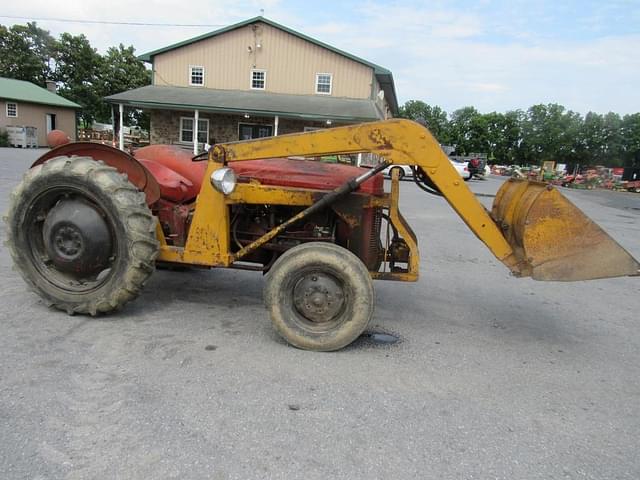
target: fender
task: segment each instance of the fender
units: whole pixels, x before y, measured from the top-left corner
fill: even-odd
[[[62,145],[52,149],[37,159],[31,166],[32,168],[43,163],[52,158],[63,156],[83,156],[90,157],[97,161],[102,161],[106,164],[115,168],[120,172],[127,175],[129,181],[145,194],[146,198],[146,203],[150,205],[156,202],[160,197],[160,187],[157,181],[148,169],[132,156],[125,152],[110,146],[98,143],[86,142],[74,142]]]

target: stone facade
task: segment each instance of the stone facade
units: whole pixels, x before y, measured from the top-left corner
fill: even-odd
[[[229,115],[200,112],[199,119],[209,119],[209,144],[230,142],[239,140],[239,124],[268,125],[274,126],[274,117],[263,117],[253,116],[246,118],[241,115]],[[192,111],[151,110],[150,121],[150,140],[152,144],[181,144],[187,146],[192,145],[192,142],[180,142],[180,117],[186,117],[193,118],[194,114]],[[305,127],[324,128],[328,126],[325,122],[313,121],[305,121],[293,119],[279,118],[278,135],[292,133],[303,132]],[[333,123],[332,127],[338,125]]]

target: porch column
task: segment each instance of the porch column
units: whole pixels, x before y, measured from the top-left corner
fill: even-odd
[[[116,122],[115,118],[114,105],[110,104],[111,121],[112,131],[112,139],[111,146],[115,148],[116,142],[115,136],[116,130]]]
[[[279,116],[275,116],[274,121],[274,136],[278,136],[279,118]]]
[[[193,137],[193,151],[194,155],[198,155],[198,132],[199,114],[199,110],[196,109],[194,112],[194,116]]]
[[[118,131],[119,137],[119,149],[124,151],[124,139],[123,120],[124,104],[119,104],[119,133]]]

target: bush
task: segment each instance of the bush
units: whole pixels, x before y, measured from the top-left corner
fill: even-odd
[[[0,147],[8,147],[9,145],[9,136],[7,131],[3,129],[0,129]]]

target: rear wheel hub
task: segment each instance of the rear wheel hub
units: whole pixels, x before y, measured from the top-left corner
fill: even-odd
[[[43,239],[45,252],[53,264],[60,270],[81,275],[90,275],[98,273],[105,268],[108,264],[112,249],[112,238],[107,222],[95,208],[86,202],[78,199],[61,199],[47,214],[43,227]]]

